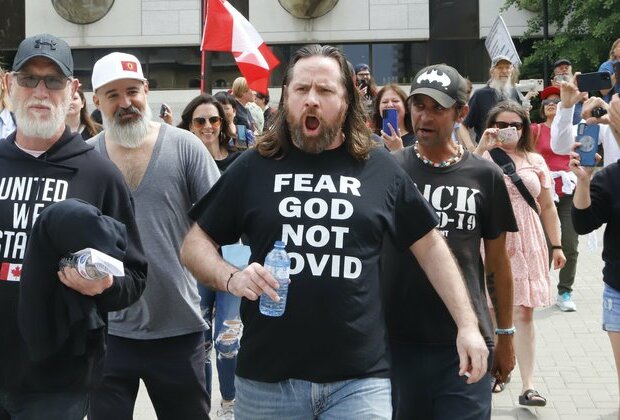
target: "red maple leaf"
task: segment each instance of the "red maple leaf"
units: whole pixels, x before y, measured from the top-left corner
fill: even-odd
[[[17,266],[11,270],[11,274],[15,277],[20,277],[21,273],[21,267]]]

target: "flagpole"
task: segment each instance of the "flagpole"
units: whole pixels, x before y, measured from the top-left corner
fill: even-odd
[[[211,94],[212,90],[211,89],[210,83],[208,83],[207,76],[208,60],[206,51],[201,50],[201,65],[200,90],[201,94],[206,93],[204,92]],[[202,44],[202,36],[204,36],[204,27],[206,20],[206,15],[208,8],[208,0],[204,0],[201,5],[202,9],[201,18],[201,34],[202,32],[201,40]]]

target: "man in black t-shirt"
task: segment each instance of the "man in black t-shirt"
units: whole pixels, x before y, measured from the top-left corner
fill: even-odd
[[[408,253],[394,249],[389,242],[385,245],[382,258],[385,306],[392,360],[394,419],[424,418],[429,419],[490,419],[492,375],[500,387],[514,366],[512,314],[512,278],[509,260],[505,247],[505,232],[518,230],[502,173],[497,166],[470,153],[451,139],[451,129],[467,112],[466,82],[454,68],[444,65],[434,65],[421,70],[415,77],[408,100],[417,142],[411,147],[396,152],[392,155],[412,178],[423,195],[436,211],[439,218],[438,229],[446,239],[460,266],[481,330],[491,354],[494,346],[494,337],[485,290],[485,277],[498,325],[498,342],[491,374],[475,384],[468,384],[454,372],[453,367],[459,364],[459,354],[455,342],[458,331],[450,312],[432,287],[418,262]],[[480,254],[481,239],[484,243],[485,265]]]
[[[183,261],[199,280],[214,288],[243,297],[241,311],[244,330],[237,364],[235,418],[242,419],[305,418],[321,417],[390,419],[392,414],[384,321],[379,282],[380,250],[386,233],[402,249],[411,250],[458,324],[458,347],[461,358],[453,373],[471,384],[486,374],[488,351],[454,258],[435,228],[438,218],[410,179],[383,148],[374,147],[364,121],[361,105],[343,54],[331,46],[310,45],[299,49],[291,60],[283,85],[283,104],[272,128],[254,149],[246,151],[189,213],[197,222],[185,239],[181,252]],[[261,264],[275,240],[285,240],[292,262],[285,314],[279,318],[261,315],[257,299],[263,292],[275,300],[277,283]],[[249,266],[240,272],[219,257],[216,246],[235,242],[245,233],[252,253]]]

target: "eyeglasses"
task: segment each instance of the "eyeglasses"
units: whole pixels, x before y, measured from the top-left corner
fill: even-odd
[[[17,78],[17,82],[19,86],[33,89],[38,86],[39,82],[43,80],[45,85],[47,89],[52,90],[60,90],[64,89],[69,78],[65,76],[53,75],[39,76],[23,73],[16,73]]]
[[[517,130],[521,130],[523,127],[523,123],[521,122],[512,122],[510,123],[501,121],[497,121],[493,124],[498,128],[503,129],[510,127],[513,127],[517,129]]]
[[[546,99],[542,101],[543,106],[547,106],[551,104],[555,104],[557,105],[560,101],[560,99]]]
[[[221,117],[217,116],[212,116],[207,118],[201,117],[196,117],[191,120],[193,124],[196,128],[200,128],[204,127],[207,121],[209,122],[211,126],[219,126],[221,123]]]

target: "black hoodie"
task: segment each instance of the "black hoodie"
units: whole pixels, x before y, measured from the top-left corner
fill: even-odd
[[[134,218],[132,198],[121,174],[112,162],[104,158],[89,145],[85,143],[80,135],[66,128],[60,139],[47,151],[36,158],[18,148],[15,144],[15,132],[0,142],[0,391],[42,391],[91,387],[100,381],[100,367],[103,362],[103,354],[78,357],[63,351],[45,360],[35,363],[28,358],[17,324],[17,309],[19,290],[19,278],[26,247],[26,243],[35,219],[46,206],[68,198],[79,198],[101,210],[103,214],[114,218],[126,225],[128,245],[124,260],[125,277],[115,277],[113,286],[94,298],[99,311],[103,313],[122,309],[137,301],[145,287],[147,265]]]

